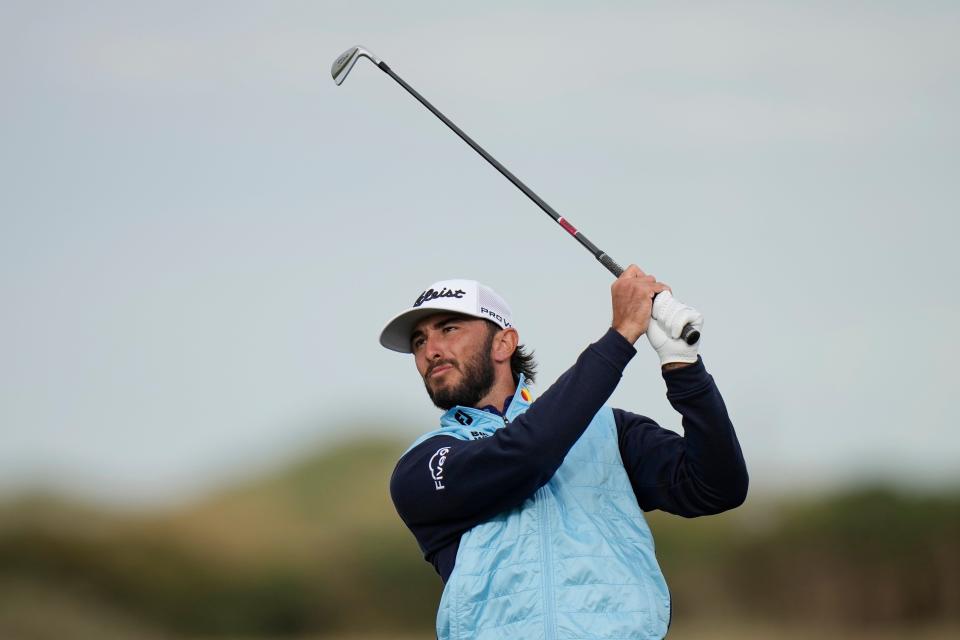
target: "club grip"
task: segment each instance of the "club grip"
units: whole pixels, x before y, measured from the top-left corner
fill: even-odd
[[[601,253],[597,258],[601,264],[605,267],[618,279],[624,270],[618,263],[605,253]]]
[[[605,253],[601,253],[598,257],[599,262],[611,272],[618,279],[624,270],[618,263]],[[681,332],[680,338],[690,345],[696,344],[699,340],[701,336],[700,332],[691,324],[687,323],[683,328]]]
[[[681,337],[688,345],[692,345],[698,342],[700,338],[700,332],[692,326],[694,325],[688,323],[688,324],[684,326],[681,332]]]

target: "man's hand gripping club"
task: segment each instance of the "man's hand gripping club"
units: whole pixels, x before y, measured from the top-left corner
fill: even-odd
[[[644,333],[659,357],[663,367],[672,368],[666,365],[683,366],[687,363],[696,362],[699,343],[689,345],[679,337],[683,328],[688,322],[698,330],[702,328],[703,316],[694,309],[673,298],[669,286],[656,280],[654,276],[645,274],[638,266],[631,264],[611,286],[613,316],[612,327],[633,345]]]

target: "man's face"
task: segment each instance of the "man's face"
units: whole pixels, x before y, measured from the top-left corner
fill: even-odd
[[[495,378],[491,349],[495,332],[491,331],[487,321],[457,314],[437,314],[426,318],[416,325],[410,340],[418,371],[423,378],[428,395],[437,407],[446,410],[456,405],[475,406],[492,388]]]

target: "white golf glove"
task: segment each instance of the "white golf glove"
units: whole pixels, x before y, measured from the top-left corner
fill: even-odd
[[[657,295],[653,303],[652,314],[646,333],[648,340],[660,358],[661,365],[677,362],[692,363],[697,361],[699,341],[693,345],[688,345],[680,336],[684,326],[690,324],[699,331],[703,325],[703,317],[701,313],[677,300],[672,295],[670,291],[663,291]]]

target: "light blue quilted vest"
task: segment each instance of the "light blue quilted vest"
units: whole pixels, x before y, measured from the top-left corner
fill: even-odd
[[[655,556],[653,538],[634,494],[620,456],[616,425],[611,408],[603,407],[568,454],[552,479],[519,507],[503,513],[467,531],[461,538],[454,569],[443,590],[437,617],[438,640],[479,640],[658,639],[666,636],[670,615],[670,595]],[[411,448],[427,438],[442,434],[465,440],[486,437],[506,425],[500,417],[478,409],[455,407],[441,417],[441,429],[422,435]],[[529,407],[522,377],[506,418],[511,421]]]

